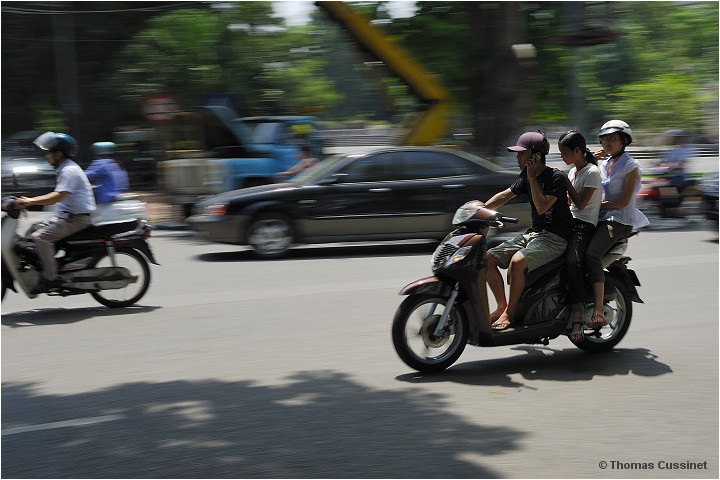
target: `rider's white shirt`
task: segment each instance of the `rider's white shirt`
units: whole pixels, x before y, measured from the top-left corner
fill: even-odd
[[[589,163],[578,172],[574,166],[568,176],[578,195],[582,194],[583,189],[588,188],[594,188],[595,190],[590,200],[583,210],[579,210],[573,201],[570,207],[573,217],[597,226],[602,198],[602,183],[600,171],[598,167],[591,163]]]
[[[93,191],[91,186],[84,172],[80,166],[70,159],[67,159],[58,167],[56,185],[54,191],[59,192],[68,192],[63,201],[58,203],[58,210],[77,214],[92,213],[96,208]]]

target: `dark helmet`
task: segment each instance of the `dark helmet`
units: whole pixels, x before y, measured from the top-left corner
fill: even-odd
[[[76,140],[72,137],[66,134],[62,133],[46,132],[35,139],[33,143],[43,150],[51,152],[60,151],[68,158],[74,157],[78,151],[78,145]]]
[[[114,154],[116,146],[115,142],[96,142],[92,144],[91,148],[93,152],[97,156],[101,156],[105,155],[110,156]]]

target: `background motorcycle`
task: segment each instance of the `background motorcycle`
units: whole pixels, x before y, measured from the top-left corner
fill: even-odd
[[[88,293],[103,305],[113,308],[130,306],[142,298],[149,288],[151,276],[148,261],[158,265],[147,242],[152,228],[145,219],[126,219],[118,221],[92,225],[56,243],[57,250],[61,255],[56,258],[61,286],[48,292],[48,295],[66,296]],[[2,200],[2,211],[7,213],[2,219],[2,299],[8,289],[17,292],[15,284],[31,299],[37,296],[32,292],[40,278],[41,265],[35,250],[34,242],[18,235],[17,231],[21,210],[13,197]]]
[[[699,192],[695,188],[697,184],[696,180],[689,178],[683,171],[670,166],[657,165],[648,169],[648,179],[643,181],[641,189],[637,195],[637,204],[640,209],[652,215],[656,213],[665,218],[683,216],[683,207],[688,204],[688,199],[698,196]]]
[[[407,365],[422,372],[437,372],[448,368],[459,358],[467,344],[484,347],[519,344],[548,344],[550,339],[569,334],[570,305],[567,300],[567,287],[564,256],[531,272],[526,276],[526,286],[517,307],[512,327],[504,330],[493,330],[490,323],[486,278],[485,254],[487,249],[487,234],[491,226],[501,227],[503,223],[516,221],[486,208],[482,202],[474,201],[463,205],[456,213],[452,224],[458,228],[448,235],[435,250],[432,260],[433,276],[421,279],[406,286],[400,293],[408,296],[397,309],[392,328],[392,338],[396,352]],[[588,289],[583,312],[585,338],[574,344],[590,353],[609,350],[619,343],[628,330],[632,315],[632,302],[642,302],[635,287],[640,285],[634,272],[626,267],[630,258],[622,256],[627,246],[627,240],[617,243],[603,259],[605,269],[604,326],[591,328],[587,325],[594,309],[592,292]]]

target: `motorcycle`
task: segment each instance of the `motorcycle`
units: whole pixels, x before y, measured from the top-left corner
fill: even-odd
[[[152,228],[147,220],[140,218],[125,218],[115,221],[107,221],[90,225],[84,229],[57,242],[56,248],[60,256],[56,256],[60,286],[45,293],[52,296],[65,296],[89,293],[98,302],[110,308],[126,307],[134,304],[142,298],[149,288],[151,276],[149,262],[158,265],[148,244]],[[20,217],[24,209],[19,207],[14,197],[2,199],[2,211],[6,213],[2,219],[2,300],[8,289],[18,293],[16,285],[31,299],[37,296],[33,291],[40,279],[41,264],[36,252],[34,243],[27,234],[22,238],[17,232]]]
[[[564,256],[526,274],[526,284],[516,310],[512,326],[501,331],[490,328],[485,259],[488,232],[491,227],[501,228],[505,223],[516,223],[517,219],[502,216],[499,212],[486,208],[483,202],[471,201],[458,208],[452,222],[455,228],[438,246],[432,256],[433,275],[416,281],[403,288],[399,294],[407,296],[396,312],[392,327],[392,339],[397,354],[410,367],[421,372],[432,373],[447,369],[461,356],[467,344],[484,347],[524,344],[547,344],[563,334],[569,337],[571,330],[569,323],[571,309],[567,299],[567,287]],[[604,311],[606,323],[599,327],[588,327],[594,307],[592,292],[587,290],[583,308],[584,338],[573,344],[585,351],[596,352],[611,350],[622,340],[629,328],[632,316],[632,302],[643,303],[635,289],[640,284],[634,271],[627,267],[630,258],[623,255],[627,247],[627,239],[615,244],[603,258],[605,274]]]
[[[637,203],[639,208],[652,214],[655,209],[662,218],[681,216],[683,203],[687,203],[686,199],[695,195],[694,188],[697,183],[694,179],[689,178],[682,172],[670,166],[657,165],[648,170],[648,179],[643,181],[642,187],[637,196]]]

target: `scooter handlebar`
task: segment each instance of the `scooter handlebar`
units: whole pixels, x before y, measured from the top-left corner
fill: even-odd
[[[20,213],[22,210],[22,208],[18,206],[17,198],[12,196],[10,197],[3,197],[1,203],[1,207],[2,211],[6,212],[9,216],[15,219],[19,218]]]

